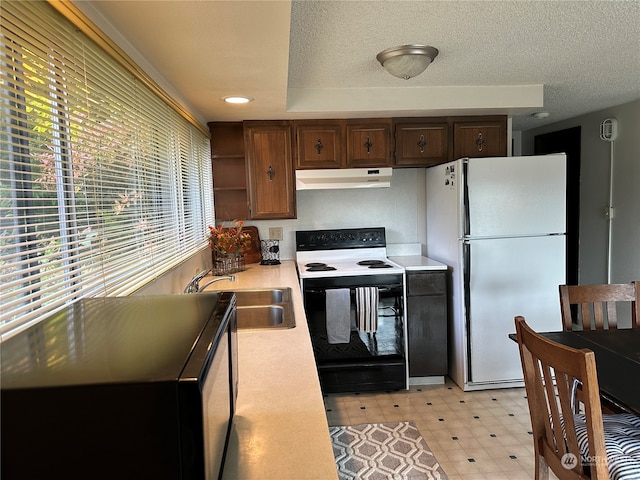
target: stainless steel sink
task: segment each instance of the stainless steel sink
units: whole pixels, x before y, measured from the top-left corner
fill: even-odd
[[[268,306],[263,306],[241,307],[237,309],[238,328],[241,329],[278,328],[286,328],[283,324],[285,316],[283,306],[270,305]]]
[[[286,329],[295,327],[295,322],[291,297],[291,288],[261,289],[241,290],[235,291],[237,304],[237,313],[238,329]]]
[[[235,291],[237,303],[238,307],[279,304],[285,301],[290,301],[290,288],[285,289],[261,289],[241,290]]]

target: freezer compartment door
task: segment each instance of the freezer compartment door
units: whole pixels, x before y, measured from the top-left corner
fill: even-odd
[[[564,233],[566,229],[566,157],[563,153],[554,155],[515,157],[471,158],[465,166],[465,234],[472,237],[509,236],[550,233]]]
[[[461,206],[461,193],[459,187],[459,179],[462,175],[462,161],[456,161],[427,168],[426,176],[426,209],[427,219],[426,224],[427,230],[426,247],[428,256],[439,261],[451,266],[458,261],[459,256],[458,239],[462,237],[460,220]]]
[[[508,334],[514,332],[514,316],[523,315],[530,326],[537,331],[559,331],[562,327],[559,302],[558,285],[565,283],[565,235],[492,239],[470,241],[466,249],[468,256],[465,262],[467,321],[470,370],[469,381],[473,383],[485,383],[519,381],[523,378],[517,344],[508,338]]]

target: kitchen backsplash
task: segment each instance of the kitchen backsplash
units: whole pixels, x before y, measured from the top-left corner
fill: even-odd
[[[181,294],[193,276],[197,273],[207,269],[211,268],[212,262],[211,249],[205,248],[181,264],[155,279],[155,280],[145,285],[133,294],[136,295],[176,294]]]

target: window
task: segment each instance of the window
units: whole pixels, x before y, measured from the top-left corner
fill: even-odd
[[[127,295],[206,246],[206,225],[213,223],[209,142],[204,129],[188,119],[57,12],[46,2],[3,1],[0,5],[0,191],[0,332],[5,333],[31,323],[81,297]]]

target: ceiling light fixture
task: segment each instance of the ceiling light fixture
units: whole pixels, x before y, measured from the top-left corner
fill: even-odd
[[[539,112],[535,112],[531,115],[535,118],[538,119],[543,119],[549,117],[550,113],[546,111],[540,111]]]
[[[240,96],[225,96],[227,97],[223,97],[223,99],[226,103],[239,104],[243,104],[248,103],[254,100],[252,97]]]
[[[383,67],[392,75],[407,80],[420,74],[429,66],[439,53],[438,49],[425,45],[410,44],[389,48],[379,53],[376,57]]]

